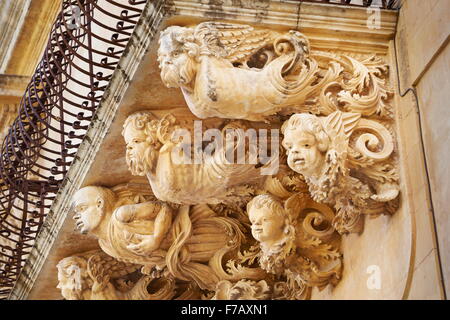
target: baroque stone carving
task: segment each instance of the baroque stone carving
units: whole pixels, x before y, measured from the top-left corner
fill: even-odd
[[[200,293],[191,287],[185,287],[177,288],[174,280],[169,278],[161,279],[155,279],[149,276],[143,275],[138,272],[140,266],[133,264],[121,262],[107,255],[100,250],[94,250],[64,258],[57,264],[58,274],[58,287],[61,291],[62,296],[67,300],[156,300],[177,298],[178,299],[185,299],[198,298]]]
[[[241,280],[234,284],[227,280],[223,280],[218,283],[212,300],[267,300],[271,298],[271,288],[264,279],[258,282],[254,281],[246,280]]]
[[[359,232],[363,229],[362,213],[373,215],[394,213],[398,206],[398,175],[395,162],[394,137],[392,128],[393,114],[391,103],[393,93],[388,84],[388,68],[381,57],[344,53],[340,54],[311,50],[309,42],[305,36],[295,31],[281,33],[270,30],[256,29],[250,26],[217,22],[205,22],[193,27],[172,26],[163,31],[160,38],[159,57],[162,81],[169,87],[180,87],[190,110],[200,118],[216,117],[270,122],[275,114],[280,119],[295,113],[283,128],[290,128],[293,122],[308,123],[308,129],[296,134],[291,130],[285,130],[285,146],[309,139],[307,150],[303,148],[306,156],[299,156],[297,151],[288,151],[289,166],[295,171],[304,175],[314,200],[334,207],[337,211],[332,224],[340,233]]]
[[[215,204],[224,202],[233,204],[241,203],[247,199],[246,194],[262,183],[265,178],[261,171],[268,163],[259,168],[256,161],[252,163],[236,163],[227,159],[226,144],[217,142],[229,139],[225,134],[226,130],[238,126],[238,124],[229,124],[216,134],[215,140],[210,145],[210,151],[200,155],[200,159],[196,158],[194,146],[190,141],[174,141],[174,133],[185,133],[184,137],[190,137],[190,129],[178,126],[176,120],[172,115],[159,120],[149,112],[139,112],[129,116],[125,122],[123,134],[127,147],[126,157],[129,168],[133,175],[147,176],[153,192],[159,200],[180,204],[197,204],[204,203]],[[239,149],[241,144],[245,145],[245,138],[238,136],[239,141],[232,148]]]
[[[329,230],[308,234],[306,225],[314,220],[316,224],[322,217],[321,213],[305,211],[314,208],[312,199],[300,205],[292,200],[287,200],[292,211],[284,210],[283,228],[290,231],[281,235],[285,242],[279,241],[271,247],[254,229],[251,233],[247,223],[253,224],[252,229],[259,223],[253,219],[259,214],[258,199],[269,195],[256,196],[249,204],[249,217],[241,214],[233,215],[233,208],[219,208],[225,204],[211,205],[202,204],[190,206],[182,205],[174,206],[158,201],[147,201],[152,197],[139,195],[138,191],[117,187],[112,190],[107,188],[90,186],[81,189],[74,195],[72,208],[77,227],[82,233],[98,236],[101,249],[117,264],[131,267],[142,276],[140,282],[134,282],[141,295],[132,297],[143,299],[153,299],[158,295],[159,299],[172,299],[180,296],[199,297],[202,293],[206,299],[304,299],[308,297],[309,291],[314,286],[322,288],[340,278],[340,254],[331,243]],[[105,259],[87,257],[81,263],[79,258],[68,257],[60,263],[60,287],[66,297],[81,299],[127,299],[132,296],[117,289],[110,281],[111,277],[103,267]],[[83,284],[74,285],[70,275],[69,264],[77,262],[84,277]],[[150,292],[142,289],[158,279],[166,279],[164,283],[155,284],[160,291]],[[266,183],[265,189],[277,194],[273,181]],[[179,283],[191,285],[180,293]],[[321,205],[319,212],[328,207]],[[322,259],[330,259],[326,265]],[[295,194],[285,190],[285,194]]]
[[[322,289],[330,283],[335,285],[340,278],[342,266],[342,256],[338,249],[339,242],[332,244],[331,240],[334,231],[330,223],[325,230],[315,230],[314,225],[333,218],[333,212],[325,206],[321,206],[310,199],[304,194],[295,194],[284,201],[269,194],[256,196],[248,205],[248,212],[252,226],[252,236],[259,241],[260,250],[258,254],[259,263],[263,269],[270,273],[286,277],[286,282],[276,284],[282,292],[283,298],[292,299],[301,299],[306,297],[313,286]]]
[[[251,26],[218,22],[205,22],[193,27],[170,26],[161,33],[158,55],[163,82],[169,87],[180,87],[190,110],[200,118],[216,117],[257,121],[270,120],[270,116],[277,114],[288,114],[304,112],[327,115],[337,110],[357,112],[365,116],[392,117],[392,108],[389,101],[392,95],[387,83],[387,65],[378,57],[360,57],[349,54],[336,54],[311,50],[308,39],[302,34],[296,31],[280,32],[256,29]]]
[[[336,111],[325,118],[309,114],[296,114],[283,124],[282,131],[284,135],[283,145],[286,149],[288,157],[287,162],[290,168],[304,176],[309,187],[310,194],[315,201],[328,204],[335,207],[337,214],[333,221],[333,225],[340,233],[357,232],[361,230],[362,225],[361,214],[377,215],[394,213],[398,206],[398,197],[399,193],[398,176],[393,160],[394,143],[392,135],[388,129],[379,122],[362,118],[361,114]]]
[[[399,192],[393,128],[392,95],[387,78],[387,67],[381,58],[346,53],[338,54],[311,50],[308,38],[296,31],[281,32],[257,29],[250,26],[217,22],[205,22],[193,27],[169,27],[161,33],[158,55],[163,83],[170,87],[180,87],[190,110],[199,118],[214,118],[216,132],[199,145],[195,141],[196,132],[191,123],[168,115],[158,118],[148,111],[135,112],[125,120],[122,134],[127,145],[126,164],[133,175],[146,176],[150,185],[144,196],[139,189],[86,187],[78,191],[73,200],[73,209],[80,232],[96,235],[102,250],[118,263],[134,265],[141,278],[131,283],[138,288],[145,300],[159,295],[167,300],[186,297],[208,299],[309,299],[313,288],[321,289],[338,283],[342,275],[343,255],[340,250],[341,234],[362,231],[364,215],[392,214],[397,209]],[[233,156],[243,150],[243,156],[248,160],[258,146],[246,145],[249,136],[239,133],[229,148],[227,130],[259,127],[281,129],[286,156],[277,143],[268,148],[276,156],[268,161],[259,154],[251,161],[230,161],[230,150]],[[99,258],[86,260],[83,274],[87,275],[86,297],[114,297],[127,300],[129,291],[119,291],[102,268]],[[269,167],[276,162],[277,171],[261,175],[261,170]],[[150,293],[153,284],[158,290]]]
[[[120,199],[111,189],[90,186],[81,189],[74,195],[73,204],[74,218],[78,227],[82,233],[90,233],[99,238],[99,244],[103,251],[120,261],[141,265],[141,272],[152,277],[169,277],[189,282],[194,282],[202,289],[213,291],[219,280],[232,280],[244,278],[253,279],[263,278],[264,272],[259,269],[244,268],[239,266],[229,273],[223,269],[222,262],[224,256],[238,249],[244,238],[241,223],[235,218],[216,215],[207,205],[185,206],[174,209],[167,205],[158,201],[151,201],[134,204],[125,204],[130,202],[128,198]]]

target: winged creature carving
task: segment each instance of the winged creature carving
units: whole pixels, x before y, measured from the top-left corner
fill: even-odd
[[[380,57],[358,57],[345,54],[340,55],[319,51],[311,51],[308,39],[300,32],[292,30],[285,32],[257,29],[252,26],[219,22],[205,22],[193,27],[170,26],[161,33],[158,54],[162,80],[168,87],[181,88],[187,104],[193,114],[202,119],[212,117],[266,121],[276,114],[283,115],[304,112],[328,115],[337,110],[362,113],[362,115],[389,118],[393,116],[390,101],[392,94],[387,82],[387,66]]]

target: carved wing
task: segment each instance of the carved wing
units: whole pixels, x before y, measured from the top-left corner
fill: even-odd
[[[123,262],[119,261],[112,257],[101,252],[91,256],[88,260],[88,271],[93,279],[97,276],[108,276],[113,279],[122,277],[126,275],[134,272],[140,268],[140,266],[130,263]]]
[[[349,113],[339,111],[335,111],[325,118],[323,119],[324,123],[323,122],[324,127],[328,134],[332,136],[335,134],[344,134],[346,137],[348,139],[357,125],[361,117],[360,113]]]
[[[274,40],[274,33],[269,31],[259,30],[255,30],[252,26],[217,22],[205,22],[200,24],[195,28],[194,35],[195,39],[201,44],[202,50],[206,49],[212,54],[218,57],[226,58],[232,62],[243,62],[260,49],[266,46]]]
[[[309,199],[309,195],[306,193],[297,193],[286,199],[284,203],[284,207],[290,216],[292,221],[295,221],[298,217],[299,213],[304,209]]]
[[[143,182],[131,182],[114,186],[112,189],[116,194],[118,198],[118,202],[117,206],[128,204],[132,204],[143,203],[141,202],[156,200],[156,199],[149,187],[148,182],[144,180]]]

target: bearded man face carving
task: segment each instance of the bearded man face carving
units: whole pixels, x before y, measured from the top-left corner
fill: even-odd
[[[172,26],[163,31],[160,38],[160,45],[158,51],[158,59],[161,72],[161,78],[163,82],[167,87],[171,88],[186,87],[194,78],[196,65],[195,58],[198,54],[198,47],[193,41],[190,29],[176,26]]]
[[[150,114],[142,112],[134,114],[127,119],[124,125],[123,135],[127,146],[126,155],[126,160],[132,175],[145,176],[147,172],[153,172],[155,169],[161,144],[158,141],[156,134],[152,133],[150,128],[152,121]]]

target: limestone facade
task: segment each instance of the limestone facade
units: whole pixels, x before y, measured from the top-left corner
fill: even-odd
[[[430,94],[434,84],[448,78],[447,53],[448,34],[437,33],[432,46],[419,50],[420,40],[412,36],[411,16],[421,14],[441,18],[450,9],[441,4],[428,4],[426,10],[412,0],[405,0],[400,12],[291,1],[263,1],[241,3],[240,7],[226,0],[214,4],[187,0],[170,2],[154,1],[147,3],[80,149],[10,298],[19,299],[177,299],[444,299],[447,285],[448,219],[445,214],[446,168],[435,154],[449,155],[436,140],[448,137],[448,123],[443,116],[446,91]],[[403,93],[410,87],[416,88],[421,114],[423,138],[419,129],[415,101]]]

